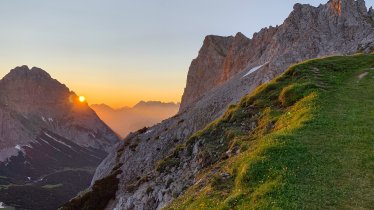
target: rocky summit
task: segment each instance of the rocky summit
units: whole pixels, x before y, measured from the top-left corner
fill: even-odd
[[[114,132],[105,125],[89,107],[86,103],[80,103],[76,94],[56,80],[43,70],[35,67],[30,69],[26,66],[21,66],[10,71],[0,82],[0,201],[19,209],[55,209],[88,186],[93,175],[94,170],[106,155],[108,151],[118,140]]]
[[[372,8],[367,9],[364,0],[331,0],[327,4],[316,7],[308,5],[296,4],[292,12],[282,25],[274,27],[264,28],[250,39],[239,33],[234,37],[207,36],[197,58],[192,61],[188,74],[186,87],[183,96],[180,111],[184,111],[211,90],[223,84],[240,72],[247,71],[257,66],[264,65],[257,74],[259,79],[253,78],[252,82],[258,84],[264,83],[284,71],[290,65],[308,59],[332,55],[350,54],[357,52],[371,52],[374,48],[374,42],[373,23],[374,13]]]
[[[334,55],[348,55],[374,51],[374,23],[373,8],[367,9],[363,0],[330,0],[325,4],[315,7],[309,5],[295,4],[294,9],[282,25],[263,29],[250,39],[239,33],[234,37],[207,36],[197,58],[193,60],[190,67],[179,113],[175,116],[149,128],[142,129],[128,136],[114,148],[97,169],[90,189],[64,205],[61,209],[161,209],[191,190],[202,189],[208,184],[198,176],[206,167],[216,163],[223,158],[229,158],[238,154],[240,146],[233,143],[231,148],[226,148],[227,142],[224,137],[237,137],[236,131],[247,133],[256,129],[265,130],[267,125],[262,125],[260,119],[262,112],[257,111],[255,102],[259,104],[266,104],[268,100],[280,97],[275,95],[248,102],[253,108],[235,112],[235,117],[248,115],[253,116],[246,122],[239,122],[236,130],[223,130],[218,126],[229,122],[230,114],[218,122],[214,120],[222,116],[230,104],[238,103],[242,97],[250,93],[258,86],[271,80],[282,73],[290,66],[304,60]],[[232,174],[209,168],[213,174],[221,172],[222,176],[218,179],[231,180]],[[214,144],[210,144],[204,139],[213,136]],[[317,77],[321,77],[320,69],[315,70]],[[279,90],[270,85],[268,91]],[[317,85],[324,90],[326,83]],[[231,203],[236,204],[234,194]],[[197,132],[209,124],[208,128]],[[335,66],[333,62],[327,65]],[[224,153],[222,148],[228,149]]]

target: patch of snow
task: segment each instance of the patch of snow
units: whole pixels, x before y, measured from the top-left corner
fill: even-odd
[[[58,151],[62,152],[61,151],[61,150],[57,148],[50,144],[49,143],[49,142],[41,138],[39,138],[39,139],[52,147]]]
[[[49,117],[51,118],[48,118],[49,123],[50,122],[53,122],[53,118]]]
[[[62,144],[70,148],[73,148],[71,146],[62,141],[58,140],[50,135],[48,133],[44,132],[45,135],[54,140],[60,143],[61,144]]]
[[[251,69],[243,76],[241,77],[243,78],[255,72],[260,69],[265,65],[269,63],[268,62],[259,66],[257,66]]]
[[[17,150],[21,150],[21,146],[20,145],[16,145],[15,147]]]
[[[16,149],[16,147],[8,147],[10,148],[6,148],[0,149],[0,163],[4,163],[8,162],[10,157],[14,156],[18,156],[19,155],[23,152],[21,147],[21,150]]]
[[[6,205],[2,202],[0,202],[0,208],[5,208],[5,206],[3,205]]]
[[[41,138],[39,138],[39,139],[49,145],[50,145],[49,142]]]
[[[37,183],[43,181],[44,178],[39,178],[41,179],[37,179],[32,182]]]
[[[44,122],[47,122],[44,116],[41,117]]]
[[[27,178],[30,182],[31,178],[31,177],[27,177]]]
[[[31,145],[25,145],[26,147],[33,148]]]
[[[152,129],[149,130],[144,133],[147,134],[148,134],[152,132],[154,130]]]

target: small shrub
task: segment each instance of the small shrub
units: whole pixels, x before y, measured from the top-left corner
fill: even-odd
[[[130,193],[134,192],[137,188],[137,184],[130,184],[128,185],[127,185],[125,189],[126,189],[126,191]]]
[[[177,158],[178,157],[180,152],[182,151],[186,148],[185,145],[182,144],[178,144],[174,150],[171,156],[175,158]]]
[[[139,144],[135,143],[129,146],[129,147],[131,151],[136,151],[136,149],[138,145]]]
[[[153,188],[152,187],[148,187],[146,190],[146,192],[148,195],[153,192]]]
[[[165,159],[158,161],[156,165],[156,169],[157,171],[162,173],[163,172],[167,170],[165,169],[178,165],[179,161],[176,159],[170,156],[166,157]]]
[[[112,171],[116,171],[122,167],[123,163],[120,163],[116,165],[112,170]]]
[[[213,177],[211,185],[212,187],[215,191],[226,191],[230,190],[233,186],[234,184],[234,180],[233,176],[230,175],[229,177],[224,177],[220,175],[217,175],[213,176]]]
[[[143,128],[138,130],[137,132],[140,134],[146,133],[145,132],[149,129],[146,127]]]
[[[169,178],[166,183],[166,189],[168,189],[173,182],[173,179],[171,178]]]
[[[240,193],[236,195],[228,198],[226,202],[228,206],[232,209],[237,206],[240,201],[241,200],[245,197],[243,193]]]
[[[117,152],[116,158],[119,159],[122,155],[124,151],[124,147],[121,147]]]
[[[124,148],[125,147],[121,147],[118,151],[117,149],[117,153],[121,154],[122,152],[123,154]]]

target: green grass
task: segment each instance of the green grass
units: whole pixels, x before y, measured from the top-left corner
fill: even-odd
[[[11,187],[27,186],[31,186],[33,184],[28,183],[23,185],[10,183],[11,184],[4,185],[0,185],[0,190],[6,189],[5,190],[10,188]]]
[[[119,187],[119,183],[120,181],[118,177],[122,172],[121,168],[122,164],[119,164],[114,167],[109,175],[101,179],[95,181],[92,187],[88,190],[79,195],[63,205],[58,209],[63,210],[100,210],[104,209],[110,201],[114,199],[117,191]],[[117,152],[121,153],[124,151],[119,151]]]
[[[206,179],[208,184],[202,186],[194,185],[164,209],[313,209],[371,209],[374,205],[374,69],[374,55],[358,55],[310,60],[292,67],[281,76],[267,84],[261,86],[253,93],[243,98],[238,105],[230,107],[224,116],[197,133],[187,142],[186,149],[191,148],[199,140],[204,139],[202,156],[208,160],[203,163],[205,168],[196,179]],[[239,150],[239,155],[222,158],[228,149]],[[242,124],[251,125],[254,121],[256,125],[255,130],[243,128]],[[359,81],[358,76],[365,71],[370,73]],[[224,179],[219,175],[224,172],[230,174],[230,178]],[[213,168],[220,170],[209,170]]]
[[[53,189],[58,188],[63,186],[63,184],[55,184],[53,185],[46,185],[42,186],[42,188],[49,189]]]
[[[15,210],[17,208],[13,207],[5,206],[5,207],[1,209],[3,210]]]

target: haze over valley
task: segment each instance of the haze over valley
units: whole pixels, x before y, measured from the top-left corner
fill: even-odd
[[[120,135],[123,138],[127,136],[130,132],[134,132],[145,127],[149,127],[161,122],[161,121],[173,116],[178,112],[179,108],[179,104],[173,103],[174,102],[166,103],[155,101],[150,101],[146,102],[142,101],[131,107],[125,107],[117,109],[114,109],[104,104],[95,104],[90,106],[106,124],[113,129],[113,131]]]

